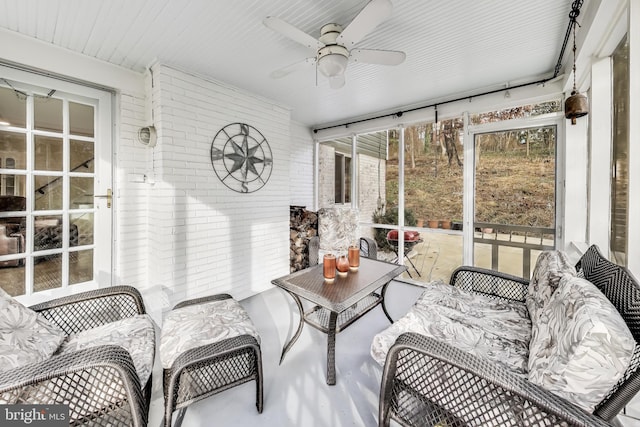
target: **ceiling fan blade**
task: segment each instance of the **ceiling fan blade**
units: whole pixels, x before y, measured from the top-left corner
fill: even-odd
[[[337,89],[342,88],[345,84],[345,79],[344,74],[341,74],[336,76],[328,78],[330,87],[333,89]]]
[[[313,65],[316,61],[316,57],[311,57],[303,60],[289,65],[274,71],[270,73],[270,77],[276,79],[281,78],[291,73],[301,69],[305,68],[309,65]]]
[[[363,49],[354,49],[350,51],[350,60],[354,62],[358,62],[371,64],[390,65],[398,65],[405,61],[406,55],[404,52],[398,51],[383,50]]]
[[[324,44],[310,35],[281,19],[273,16],[268,16],[263,20],[263,24],[267,27],[277,32],[294,41],[312,49],[317,50],[325,46]]]
[[[349,49],[352,47],[368,34],[384,20],[391,16],[392,10],[392,5],[390,0],[371,0],[364,8],[342,32],[337,38],[337,42]]]

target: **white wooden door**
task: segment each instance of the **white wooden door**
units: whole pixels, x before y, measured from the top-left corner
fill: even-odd
[[[75,289],[111,284],[112,234],[112,209],[109,195],[112,179],[112,132],[111,93],[21,71],[0,67],[0,115],[4,124],[0,123],[0,215],[0,246],[0,285],[12,295],[51,294],[68,293]]]

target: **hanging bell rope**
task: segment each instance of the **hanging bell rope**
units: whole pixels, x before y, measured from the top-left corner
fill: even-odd
[[[577,91],[576,78],[576,26],[578,26],[577,17],[580,12],[578,2],[574,2],[572,9],[569,15],[571,21],[573,32],[573,89],[570,97],[567,98],[565,102],[565,117],[571,120],[572,125],[576,125],[576,119],[584,116],[588,114],[588,101],[585,95],[581,94]]]

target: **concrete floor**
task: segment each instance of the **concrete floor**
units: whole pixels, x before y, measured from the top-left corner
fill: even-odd
[[[379,306],[336,336],[336,386],[326,385],[326,335],[306,325],[299,339],[289,352],[282,364],[278,364],[283,345],[294,332],[298,322],[297,308],[290,297],[279,289],[275,288],[241,301],[260,333],[264,376],[264,409],[262,414],[257,413],[255,405],[255,382],[247,383],[191,405],[187,410],[182,426],[187,427],[223,426],[326,427],[369,426],[377,425],[378,398],[382,369],[369,355],[369,349],[374,335],[390,325]],[[391,316],[397,318],[403,315],[422,292],[422,288],[393,281],[387,292],[387,307]],[[157,427],[161,424],[163,408],[160,368],[156,362],[149,426]]]
[[[326,385],[326,335],[306,325],[298,341],[287,355],[282,365],[278,364],[282,346],[293,333],[298,322],[297,309],[291,298],[276,287],[240,302],[252,318],[261,336],[264,378],[264,409],[262,414],[257,413],[255,405],[255,382],[247,383],[195,403],[188,408],[182,426],[187,427],[231,426],[238,427],[272,426],[277,427],[322,427],[377,426],[378,414],[378,399],[382,370],[371,357],[369,353],[373,336],[390,325],[379,306],[336,336],[336,386]],[[425,289],[407,283],[394,281],[389,286],[387,293],[387,307],[393,319],[403,316]],[[149,426],[156,427],[161,425],[163,412],[162,375],[158,361],[156,361]],[[640,427],[640,397],[627,408],[628,417],[619,417],[625,427]]]

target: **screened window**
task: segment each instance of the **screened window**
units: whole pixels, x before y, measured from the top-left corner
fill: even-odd
[[[629,49],[628,38],[624,39],[617,48],[613,55],[613,141],[612,164],[611,219],[611,233],[610,242],[612,258],[617,264],[626,265],[627,246],[628,202],[629,167]]]

